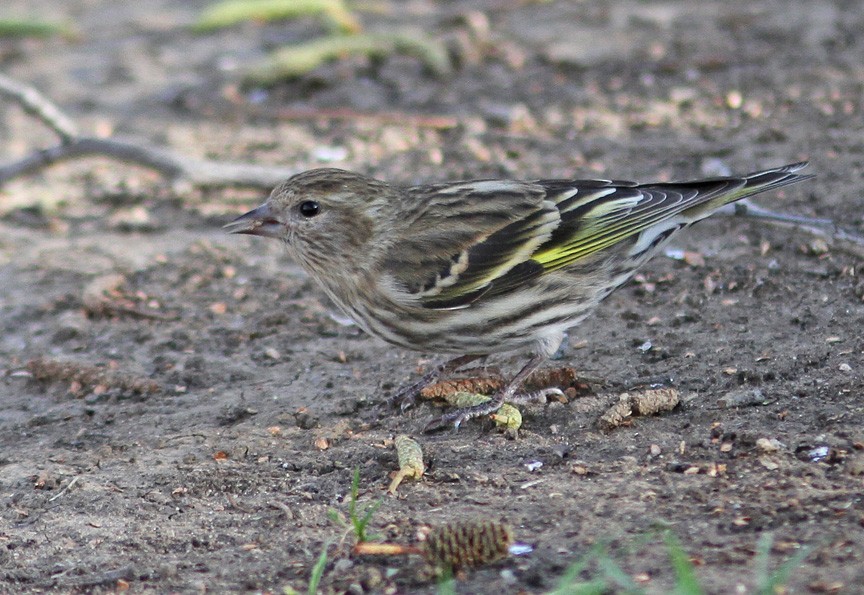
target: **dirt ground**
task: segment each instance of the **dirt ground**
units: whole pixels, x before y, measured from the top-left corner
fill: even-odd
[[[441,410],[428,404],[376,419],[376,404],[439,358],[390,347],[347,324],[275,241],[223,235],[219,226],[264,199],[264,192],[175,189],[153,172],[89,158],[5,185],[0,198],[0,592],[201,592],[306,590],[312,565],[328,546],[322,592],[437,592],[420,559],[350,557],[351,536],[327,512],[347,514],[351,475],[360,469],[360,506],[382,500],[369,531],[387,540],[412,544],[419,529],[454,519],[504,519],[534,552],[466,572],[455,588],[464,593],[545,593],[597,544],[647,593],[665,593],[676,580],[660,531],[668,527],[681,542],[706,593],[753,592],[759,581],[757,542],[772,533],[771,570],[807,546],[811,553],[791,572],[790,592],[864,592],[864,337],[864,289],[860,260],[838,243],[822,243],[798,229],[719,215],[674,240],[687,259],[659,256],[570,335],[570,347],[552,366],[571,366],[593,380],[593,393],[564,404],[524,408],[524,426],[516,441],[480,422],[428,437],[420,429]],[[446,41],[457,59],[453,74],[435,78],[414,57],[348,58],[266,89],[239,86],[242,69],[275,47],[324,35],[327,29],[312,17],[281,24],[252,23],[198,36],[187,29],[207,1],[5,0],[7,16],[54,15],[75,27],[73,38],[0,40],[0,69],[48,94],[90,133],[132,136],[194,156],[305,168],[335,165],[403,183],[478,177],[611,177],[649,181],[740,173],[809,158],[817,179],[759,197],[758,204],[785,212],[833,219],[864,234],[864,35],[864,3],[849,0],[778,0],[535,2],[517,0],[362,2],[357,13],[369,30],[420,29]],[[677,387],[683,400],[675,410],[603,433],[596,421],[620,393],[657,383]],[[53,142],[50,134],[9,103],[0,105],[0,151],[5,162]],[[422,481],[405,480],[395,498],[384,493],[397,461],[389,440],[403,432],[420,439],[431,467]],[[508,371],[524,360],[518,353],[490,361]],[[591,561],[579,580],[604,576]]]

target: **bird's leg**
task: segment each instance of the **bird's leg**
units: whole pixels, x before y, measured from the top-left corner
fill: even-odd
[[[456,409],[432,421],[424,428],[424,432],[432,432],[451,425],[458,429],[463,422],[473,418],[491,414],[499,410],[505,402],[514,400],[517,391],[528,377],[547,359],[547,354],[540,354],[534,356],[512,379],[506,387],[492,395],[490,400],[478,405]],[[537,395],[529,395],[530,398],[537,398]]]
[[[408,385],[403,386],[392,396],[388,400],[388,404],[392,407],[399,406],[403,412],[414,404],[421,390],[426,386],[437,380],[440,376],[454,372],[466,365],[486,356],[479,354],[466,354],[452,359],[437,366],[425,374],[417,381]]]
[[[560,389],[556,387],[550,387],[530,392],[516,393],[506,399],[506,402],[512,405],[523,405],[536,403],[541,404],[547,404],[551,399],[559,402],[566,403],[567,401],[565,393]]]

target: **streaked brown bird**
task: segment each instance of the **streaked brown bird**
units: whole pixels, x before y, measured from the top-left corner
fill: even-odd
[[[708,216],[725,204],[813,177],[796,173],[808,164],[801,162],[745,175],[684,182],[642,184],[607,180],[476,180],[401,188],[360,174],[337,169],[316,169],[297,174],[277,186],[264,204],[224,226],[228,232],[277,238],[338,306],[368,333],[403,348],[459,355],[398,392],[394,399],[406,406],[427,382],[489,354],[529,348],[534,355],[500,392],[485,404],[453,411],[426,428],[439,427],[496,411],[504,402],[518,400],[517,392],[524,380],[560,346],[567,330],[583,321],[600,302],[629,279],[640,266],[660,251],[674,233]]]

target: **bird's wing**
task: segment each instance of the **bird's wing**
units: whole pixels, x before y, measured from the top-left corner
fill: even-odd
[[[468,182],[411,188],[407,192],[416,205],[410,215],[400,222],[400,240],[388,249],[380,270],[390,271],[401,298],[428,309],[455,309],[469,306],[491,287],[493,282],[530,258],[540,245],[548,241],[560,223],[560,216],[555,204],[547,199],[545,188],[535,183],[492,180],[481,180]]]
[[[547,180],[531,183],[492,181],[432,187],[430,207],[412,224],[418,230],[405,247],[405,251],[388,264],[398,264],[397,270],[407,271],[397,281],[424,307],[434,309],[466,308],[480,298],[507,294],[540,275],[577,263],[628,238],[635,239],[631,251],[636,253],[648,250],[677,229],[704,218],[723,205],[756,193],[806,179],[793,173],[807,164],[794,164],[737,178],[718,178],[693,182],[646,184],[605,180]]]

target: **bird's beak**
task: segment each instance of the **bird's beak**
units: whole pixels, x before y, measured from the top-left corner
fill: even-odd
[[[260,236],[278,238],[284,235],[285,227],[277,218],[273,216],[269,203],[265,203],[257,208],[245,213],[223,227],[228,233],[256,235]]]

